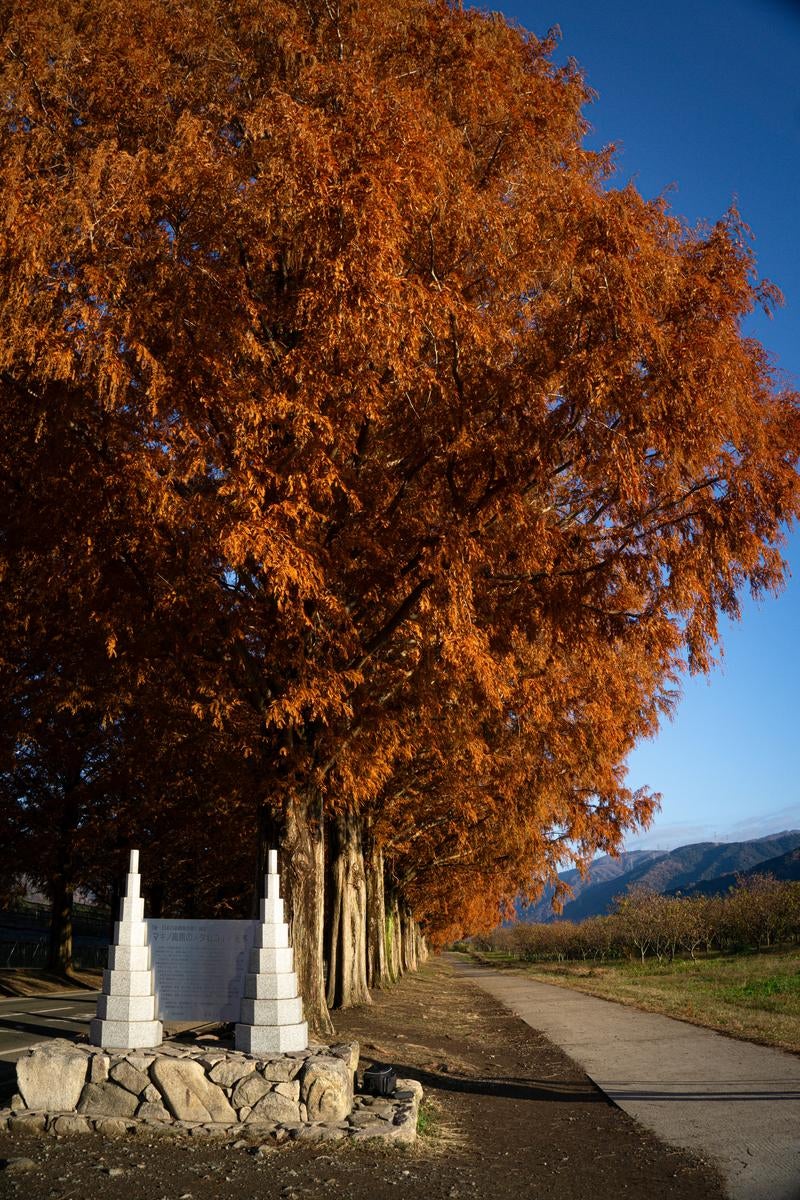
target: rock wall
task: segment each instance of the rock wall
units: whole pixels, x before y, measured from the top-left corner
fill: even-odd
[[[0,1110],[0,1119],[8,1128],[66,1135],[94,1131],[117,1136],[143,1128],[150,1132],[184,1132],[194,1136],[283,1142],[287,1140],[334,1141],[348,1138],[381,1137],[403,1142],[414,1142],[421,1086],[414,1081],[398,1081],[398,1090],[391,1099],[353,1095],[359,1052],[358,1043],[315,1047],[262,1059],[233,1050],[166,1044],[156,1049],[115,1052],[55,1039],[33,1047],[17,1061],[18,1092],[10,1110]]]

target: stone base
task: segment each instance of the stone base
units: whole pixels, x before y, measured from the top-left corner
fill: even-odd
[[[281,948],[254,948],[251,952],[249,970],[251,974],[288,974],[293,972],[294,968],[293,949],[288,946]]]
[[[261,1000],[292,999],[298,996],[298,988],[296,975],[293,971],[285,973],[268,972],[256,974],[249,974],[245,977],[244,998]]]
[[[353,1096],[353,1081],[358,1059],[358,1044],[322,1045],[260,1059],[212,1045],[181,1046],[167,1043],[155,1050],[106,1053],[96,1047],[53,1040],[30,1049],[18,1062],[17,1073],[21,1095],[13,1097],[11,1109],[0,1110],[0,1130],[69,1136],[92,1131],[117,1137],[138,1132],[160,1137],[185,1135],[231,1141],[240,1145],[277,1144],[291,1140],[321,1142],[375,1138],[410,1143],[416,1139],[417,1112],[422,1090],[417,1082],[400,1080],[394,1097]]]
[[[163,1031],[162,1022],[155,1020],[134,1021],[116,1020],[108,1020],[96,1018],[91,1021],[89,1036],[93,1044],[105,1048],[125,1048],[129,1047],[139,1049],[159,1047],[163,1040]]]
[[[303,1024],[303,1008],[302,999],[296,995],[292,998],[273,998],[259,999],[246,996],[241,1000],[240,1014],[240,1024],[258,1027],[296,1027]],[[292,1047],[298,1049],[305,1047]]]
[[[70,1137],[94,1132],[108,1138],[139,1137],[165,1139],[186,1138],[203,1141],[227,1142],[235,1149],[254,1149],[262,1145],[269,1148],[296,1142],[318,1144],[371,1140],[411,1146],[416,1140],[418,1113],[422,1090],[417,1081],[398,1079],[397,1092],[390,1098],[356,1097],[351,1115],[342,1121],[293,1124],[260,1122],[228,1124],[171,1120],[167,1121],[151,1118],[91,1117],[78,1114],[51,1114],[0,1108],[0,1132],[38,1136]]]
[[[295,1024],[276,1026],[265,1025],[235,1024],[235,1046],[237,1050],[253,1055],[264,1055],[274,1053],[284,1053],[305,1050],[308,1045],[308,1022],[302,1021]]]
[[[289,949],[289,934],[288,925],[284,924],[278,925],[267,925],[261,924],[257,927],[254,945],[254,949]]]
[[[137,970],[107,969],[103,973],[103,979],[102,990],[104,997],[121,996],[153,996],[153,975],[150,969]],[[134,949],[149,949],[146,947]]]
[[[103,1024],[129,1025],[134,1036],[137,1032],[136,1025],[157,1025],[156,998],[152,992],[148,994],[127,994],[101,995],[97,1001],[96,1018]],[[127,1040],[116,1044],[120,1046],[131,1047],[137,1046],[142,1043]],[[156,1035],[157,1030],[150,1030],[145,1036],[151,1037]],[[164,1039],[162,1035],[155,1044],[159,1044]]]
[[[151,953],[149,945],[133,946],[116,946],[112,944],[109,948],[108,971],[127,971],[132,972],[145,971],[149,973],[151,968]]]

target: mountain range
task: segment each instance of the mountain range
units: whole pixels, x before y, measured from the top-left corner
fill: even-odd
[[[559,878],[573,887],[574,898],[567,903],[560,915],[553,912],[551,905],[553,889],[549,887],[537,902],[529,906],[517,905],[517,913],[519,921],[547,923],[560,920],[580,921],[591,916],[606,914],[613,909],[615,897],[639,885],[660,893],[703,894],[722,894],[735,883],[737,874],[770,872],[777,878],[800,878],[800,830],[792,830],[746,841],[730,843],[700,842],[680,847],[670,851],[628,851],[615,858],[604,856],[592,862],[587,880],[582,879],[577,869],[560,873]]]
[[[800,881],[800,846],[781,855],[764,861],[751,869],[738,873],[738,877],[748,878],[758,874],[769,874],[779,881]],[[681,895],[707,895],[724,894],[737,883],[737,873],[731,873],[706,881],[701,881],[681,890]]]

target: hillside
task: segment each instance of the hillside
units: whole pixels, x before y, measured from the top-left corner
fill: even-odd
[[[559,874],[559,878],[570,885],[576,898],[586,889],[604,883],[610,882],[661,856],[665,852],[659,851],[625,851],[617,857],[603,856],[595,860],[591,865],[589,878],[583,879],[577,869],[572,869]],[[548,886],[536,903],[529,905],[517,904],[517,916],[519,920],[528,923],[549,923],[560,918],[553,911],[551,906],[554,888]]]
[[[768,874],[779,880],[800,881],[800,846],[776,857],[766,860],[744,872],[730,873],[699,882],[689,887],[679,889],[682,895],[725,895],[737,882],[737,876],[750,877],[759,874]]]
[[[559,877],[572,886],[576,893],[575,899],[566,904],[560,918],[549,907],[550,896],[545,895],[537,904],[519,910],[519,919],[526,922],[548,922],[559,919],[577,921],[611,911],[615,897],[637,884],[658,892],[679,891],[686,893],[701,884],[714,882],[715,890],[728,890],[719,880],[756,869],[767,870],[766,863],[787,859],[785,870],[792,869],[790,857],[794,851],[800,851],[800,829],[771,835],[758,839],[732,843],[703,842],[691,844],[666,852],[631,851],[617,859],[603,858],[592,864],[590,879],[583,881],[575,870],[562,873]],[[794,878],[790,875],[777,877]]]

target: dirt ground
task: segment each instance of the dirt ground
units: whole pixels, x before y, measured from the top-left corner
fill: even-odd
[[[27,1200],[296,1200],[302,1197],[342,1197],[346,1200],[385,1200],[389,1198],[533,1200],[651,1200],[721,1200],[724,1192],[712,1168],[665,1147],[606,1099],[569,1058],[469,982],[455,978],[446,963],[436,959],[391,990],[377,994],[374,1005],[336,1015],[337,1038],[360,1040],[363,1066],[375,1060],[394,1064],[399,1074],[419,1079],[425,1089],[420,1137],[414,1149],[378,1148],[369,1142],[352,1146],[282,1147],[257,1153],[190,1141],[167,1144],[142,1137],[113,1142],[91,1134],[65,1141],[47,1137],[0,1135],[0,1159],[30,1158],[36,1167],[0,1170],[0,1195]]]

